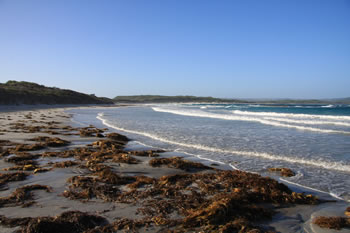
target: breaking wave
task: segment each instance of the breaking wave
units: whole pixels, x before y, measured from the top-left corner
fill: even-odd
[[[350,121],[350,116],[340,116],[326,115],[322,115],[302,114],[285,113],[267,112],[255,112],[247,111],[235,110],[231,112],[238,115],[261,116],[273,117],[299,118],[318,119],[337,120],[341,120]]]
[[[110,123],[105,119],[103,118],[103,114],[98,114],[97,119],[101,120],[103,124],[107,126],[115,129],[121,131],[133,134],[141,135],[158,141],[166,143],[183,147],[190,148],[212,152],[227,154],[231,154],[241,156],[257,157],[266,159],[271,160],[276,160],[283,161],[296,164],[308,165],[322,168],[332,170],[336,170],[349,173],[350,171],[350,165],[339,162],[335,162],[323,160],[319,160],[298,158],[292,156],[271,154],[262,152],[230,150],[217,148],[196,144],[190,144],[171,140],[146,132],[131,130],[119,127]]]
[[[221,114],[196,110],[186,110],[172,109],[168,109],[157,107],[153,107],[152,109],[157,112],[163,112],[175,114],[180,115],[196,117],[202,117],[220,119],[227,120],[244,121],[257,122],[262,124],[274,126],[279,127],[292,128],[300,130],[316,132],[321,133],[333,133],[350,135],[350,131],[346,131],[330,129],[323,129],[306,126],[300,125],[294,125],[282,123],[280,122],[284,120],[287,121],[287,120],[282,118],[274,119],[270,119],[255,117],[250,116],[280,116],[278,117],[293,115],[302,115],[309,116],[311,115],[299,114],[284,114],[280,113],[258,112],[249,112],[236,110],[231,112],[235,114]],[[341,122],[333,122],[337,124],[341,124]],[[320,116],[323,117],[329,117],[327,116]],[[240,115],[234,115],[238,113]],[[247,114],[249,116],[243,116]],[[331,117],[336,117],[334,116],[328,116]],[[346,117],[350,119],[350,117]]]

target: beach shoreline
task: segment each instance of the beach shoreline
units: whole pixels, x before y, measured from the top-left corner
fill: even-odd
[[[75,161],[79,163],[73,166],[53,169],[47,172],[39,173],[33,171],[23,171],[29,174],[26,179],[6,184],[0,191],[1,198],[9,196],[15,189],[23,186],[36,184],[43,185],[49,184],[53,191],[48,192],[42,191],[34,191],[34,204],[27,207],[17,205],[0,208],[0,214],[8,218],[53,216],[57,216],[69,210],[87,212],[102,216],[110,223],[114,221],[116,217],[141,219],[142,215],[136,216],[137,209],[142,207],[141,203],[134,204],[102,200],[96,197],[91,200],[84,202],[67,198],[61,195],[68,189],[67,179],[76,176],[90,176],[89,168],[85,163],[95,161],[98,166],[109,164],[108,160],[104,161],[99,161],[88,158],[79,161],[74,157],[45,157],[41,156],[34,159],[38,161],[37,168],[52,168],[55,163],[70,161]],[[70,143],[61,147],[46,147],[37,151],[27,152],[31,154],[35,153],[42,154],[46,152],[57,152],[57,153],[85,147],[96,150],[96,147],[88,146],[97,141],[107,139],[98,136],[96,132],[104,136],[114,131],[110,129],[102,131],[96,130],[95,135],[79,135],[72,125],[71,118],[65,111],[70,108],[51,108],[47,109],[39,109],[11,111],[0,111],[0,121],[1,129],[0,140],[7,141],[17,144],[33,144],[32,138],[39,137],[57,137]],[[278,208],[273,208],[277,213],[273,215],[272,220],[265,220],[257,225],[265,229],[273,229],[279,232],[300,232],[299,230],[310,232],[329,232],[325,229],[321,230],[311,223],[310,216],[314,217],[319,212],[325,215],[340,215],[345,203],[339,202],[335,203],[324,203],[316,206],[291,204],[288,208],[280,203]],[[162,166],[156,167],[149,166],[149,161],[154,157],[132,155],[138,162],[131,164],[120,162],[113,162],[112,170],[126,176],[146,175],[155,179],[159,179],[164,176],[183,174],[188,172],[179,169]],[[154,219],[147,231],[155,232],[167,226],[162,220],[166,221],[165,217],[161,219]],[[212,165],[213,162],[185,157],[191,161],[197,162],[216,169],[220,169],[220,164]],[[0,169],[10,168],[13,164],[4,161],[9,158],[4,155],[0,162]],[[126,142],[122,147],[120,153],[126,153],[134,151]],[[167,158],[177,155],[173,152],[159,153],[161,158]],[[13,232],[14,228],[0,226],[0,232]],[[294,187],[289,185],[292,189],[317,195],[317,192],[312,192]],[[189,172],[193,174],[201,174],[207,171]],[[121,185],[118,189],[125,191],[125,187]],[[2,146],[2,152],[5,148],[9,148],[13,146]],[[141,232],[146,229],[142,227],[137,229]],[[10,129],[17,124],[17,130]],[[230,170],[226,165],[221,169]],[[151,148],[145,148],[137,151],[143,151]],[[36,128],[25,128],[24,125]],[[176,217],[182,217],[177,213]],[[97,106],[103,108],[106,106]]]

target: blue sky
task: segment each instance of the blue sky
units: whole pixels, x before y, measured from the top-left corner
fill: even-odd
[[[23,80],[110,97],[118,95],[150,94],[173,95],[191,95],[242,98],[326,98],[350,96],[350,0],[344,0],[263,0],[125,0],[0,0],[0,82],[11,80]]]

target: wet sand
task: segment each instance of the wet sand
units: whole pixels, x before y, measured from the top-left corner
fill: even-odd
[[[3,176],[0,185],[0,232],[13,232],[17,230],[24,232],[33,232],[38,229],[45,229],[41,232],[61,232],[61,224],[72,224],[75,232],[114,232],[118,231],[137,232],[195,232],[333,232],[333,230],[322,229],[311,222],[318,216],[344,216],[346,206],[344,202],[333,202],[332,198],[318,193],[285,186],[272,179],[253,174],[232,170],[226,166],[188,157],[181,159],[175,152],[150,151],[151,148],[134,149],[128,146],[128,139],[107,129],[98,129],[93,126],[82,128],[72,127],[70,117],[63,108],[52,109],[0,112],[0,172]],[[92,224],[87,228],[60,215],[67,213],[73,219],[82,219],[79,214],[88,214]],[[17,178],[4,177],[10,173],[17,174]],[[57,228],[47,230],[44,223]],[[101,221],[93,220],[92,216],[97,216]],[[347,228],[336,232],[348,232]],[[47,216],[59,218],[39,218]]]

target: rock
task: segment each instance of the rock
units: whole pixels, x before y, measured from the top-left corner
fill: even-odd
[[[117,141],[127,142],[131,140],[129,139],[125,136],[117,133],[110,133],[106,135],[109,139]]]

